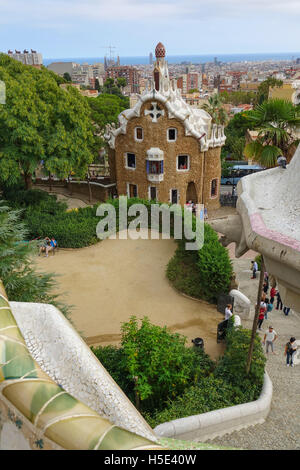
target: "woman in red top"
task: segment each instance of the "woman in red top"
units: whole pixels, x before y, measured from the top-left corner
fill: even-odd
[[[276,288],[274,287],[272,287],[270,293],[270,303],[273,304],[276,293]]]
[[[261,327],[265,317],[265,313],[267,309],[265,302],[262,301],[260,305],[260,310],[258,320],[258,328],[259,330],[263,329]]]

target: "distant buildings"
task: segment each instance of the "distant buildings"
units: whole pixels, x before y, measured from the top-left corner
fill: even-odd
[[[68,73],[71,77],[76,64],[77,63],[69,62],[54,62],[50,64],[49,64],[47,68],[57,74],[61,76],[62,76],[66,73]]]
[[[42,54],[32,49],[30,53],[26,48],[23,52],[16,50],[14,52],[11,50],[8,51],[8,56],[24,64],[25,65],[30,65],[39,68],[43,65],[43,61]]]
[[[130,93],[138,93],[139,91],[139,85],[140,75],[138,71],[135,67],[129,66],[111,66],[113,67],[108,67],[106,71],[106,79],[108,78],[112,78],[115,80],[118,78],[125,78]]]
[[[153,63],[153,54],[154,53],[150,52],[149,57],[149,64],[152,65]]]
[[[270,86],[269,93],[269,98],[274,99],[283,99],[292,102],[292,98],[294,94],[294,89],[292,85],[292,84],[291,80],[290,82],[285,82],[281,87],[277,87],[271,88]]]
[[[152,69],[150,82],[143,94],[135,97],[135,101],[131,100],[133,107],[122,112],[119,116],[119,127],[108,125],[104,136],[109,145],[109,160],[111,179],[116,182],[118,195],[124,195],[169,203],[178,203],[182,205],[191,200],[195,203],[203,203],[209,209],[215,209],[219,207],[221,167],[220,153],[226,139],[223,126],[212,124],[212,119],[204,110],[192,108],[185,102],[176,86],[176,80],[170,79],[163,44],[159,43],[155,50],[156,60]]]
[[[201,87],[202,79],[201,81],[201,76],[199,73],[195,72],[188,72],[190,73],[182,74],[177,80],[177,86],[184,94],[187,93],[191,90],[197,90]]]
[[[51,70],[61,76],[64,76],[65,72],[69,74],[73,83],[81,85],[88,87],[95,88],[96,83],[96,79],[98,79],[100,85],[103,85],[103,79],[105,75],[104,64],[102,63],[96,63],[91,65],[87,63],[82,64],[78,64],[71,62],[55,62],[48,65],[48,69]]]
[[[257,94],[259,90],[258,89],[261,82],[250,82],[246,81],[240,83],[240,90],[244,92],[250,92],[255,93]]]

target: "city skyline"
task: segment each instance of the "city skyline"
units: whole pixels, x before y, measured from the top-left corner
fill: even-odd
[[[165,44],[169,56],[189,54],[193,55],[263,53],[280,53],[297,52],[297,36],[300,17],[300,4],[292,0],[287,0],[284,4],[278,0],[247,0],[243,2],[236,0],[213,0],[208,3],[201,0],[187,0],[183,3],[178,0],[111,0],[108,4],[102,0],[86,0],[83,5],[80,0],[45,0],[41,2],[36,0],[12,0],[8,3],[4,0],[0,0],[0,42],[3,53],[10,49],[35,48],[46,58],[85,57],[100,57],[108,54],[107,46],[113,45],[117,54],[121,56],[144,56],[152,52],[158,40]]]

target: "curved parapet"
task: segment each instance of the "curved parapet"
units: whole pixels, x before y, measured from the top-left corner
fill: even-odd
[[[231,241],[236,242],[237,246],[236,255],[239,256],[249,249],[261,253],[264,257],[266,268],[269,274],[275,276],[284,304],[300,312],[300,186],[299,182],[300,168],[300,145],[286,170],[280,167],[268,170],[244,177],[239,182],[237,188],[238,196],[237,209],[238,215],[233,219],[222,219],[212,222],[212,226],[219,232],[226,235],[220,240],[227,244]]]
[[[65,449],[74,450],[78,449],[103,450],[161,449],[152,431],[132,405],[131,415],[134,426],[141,429],[142,433],[135,433],[113,422],[105,416],[100,414],[70,393],[45,372],[47,361],[42,369],[37,361],[42,362],[43,336],[35,341],[36,335],[32,333],[30,322],[24,327],[33,340],[31,344],[33,351],[29,350],[12,312],[3,287],[0,281],[0,449]],[[121,393],[111,378],[111,384],[107,383],[106,398],[112,402],[110,406],[114,406],[113,397]],[[39,328],[35,328],[37,333],[44,329],[44,336],[49,334],[41,317]],[[62,354],[57,342],[52,338],[57,351]],[[124,395],[123,405],[125,409],[129,406]],[[63,360],[68,362],[67,353]],[[98,361],[98,368],[103,368]],[[118,401],[123,401],[121,396]],[[69,384],[71,388],[72,379]]]

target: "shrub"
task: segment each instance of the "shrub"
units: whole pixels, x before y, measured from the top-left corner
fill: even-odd
[[[52,294],[53,290],[57,285],[54,274],[37,272],[32,264],[32,258],[34,253],[37,249],[36,243],[29,243],[25,241],[27,237],[27,232],[24,224],[20,222],[20,211],[12,210],[0,203],[0,278],[2,280],[8,296],[11,301],[49,303],[58,307],[65,315],[69,315],[69,307],[58,302],[58,296]]]
[[[214,374],[216,377],[221,378],[235,389],[237,395],[239,395],[241,400],[246,401],[251,401],[257,399],[261,391],[263,381],[266,359],[264,354],[259,336],[256,334],[253,351],[253,357],[250,370],[249,375],[246,374],[246,366],[251,336],[251,330],[239,327],[228,329],[226,335],[226,349],[223,357],[215,369]]]
[[[200,377],[206,376],[213,367],[213,363],[208,356],[201,351],[197,353],[194,349],[185,347],[186,338],[182,335],[170,333],[167,329],[151,324],[145,316],[141,322],[140,328],[136,317],[132,316],[129,322],[122,325],[122,345],[125,354],[130,377],[136,378],[135,392],[141,401],[141,408],[145,411],[152,409],[162,409],[169,397],[175,397],[183,392],[189,383],[197,383]]]
[[[174,256],[168,264],[166,273],[168,278],[172,283],[175,288],[191,296],[204,299],[211,302],[216,302],[218,297],[222,293],[227,293],[229,289],[232,272],[232,267],[228,252],[219,242],[217,234],[209,225],[204,224],[204,246],[198,251],[189,251],[185,250],[185,241],[179,242]]]
[[[151,427],[154,427],[162,423],[207,412],[214,410],[231,406],[240,403],[239,397],[237,397],[234,390],[231,385],[225,382],[221,378],[217,378],[212,375],[205,378],[200,378],[197,384],[187,388],[183,394],[172,401],[170,400],[166,408],[161,411],[155,411],[153,415],[147,413],[144,415]]]
[[[93,352],[101,363],[110,374],[115,381],[132,402],[134,402],[134,383],[132,379],[129,374],[129,369],[128,371],[126,356],[123,348],[119,348],[115,346],[110,345],[102,347],[101,346],[95,347],[91,347],[92,352]]]

